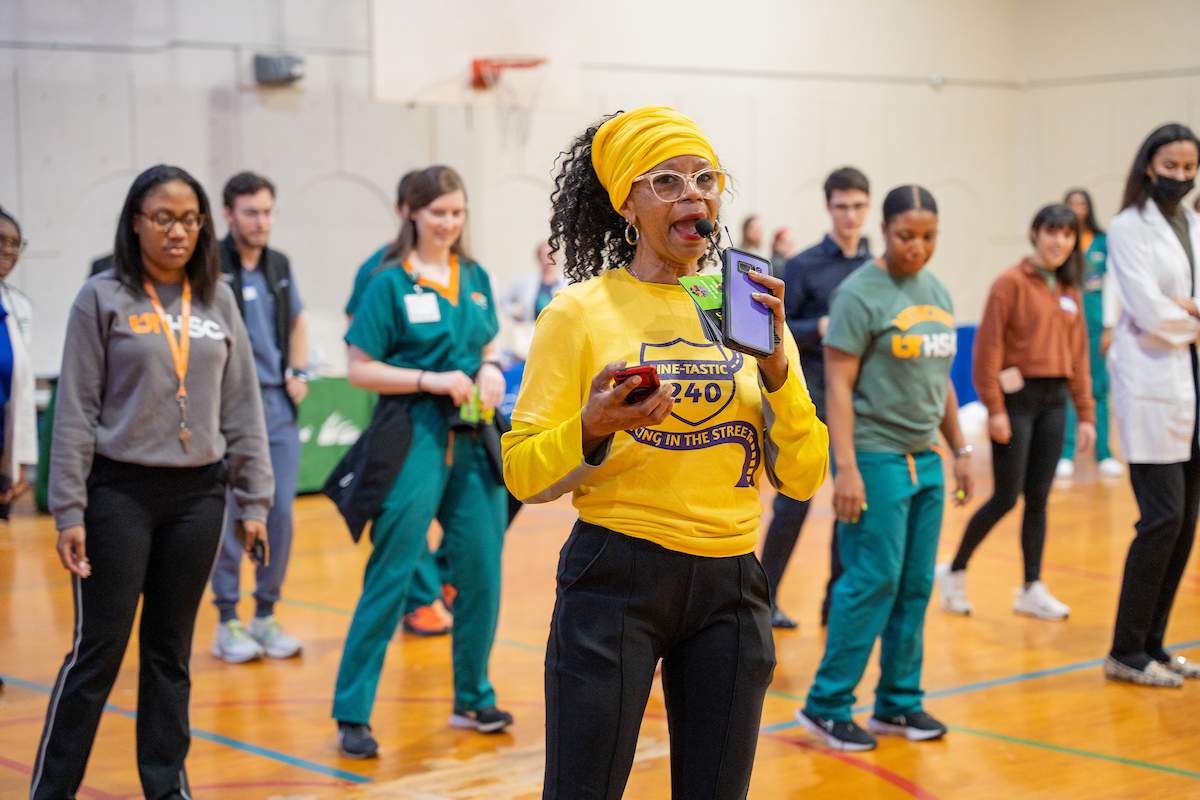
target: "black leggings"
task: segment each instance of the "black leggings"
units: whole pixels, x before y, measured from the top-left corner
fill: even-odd
[[[723,558],[695,557],[580,521],[562,549],[557,577],[558,587],[546,658],[546,771],[543,797],[576,800],[619,800],[624,792],[658,659],[663,658],[663,683],[670,736],[672,797],[741,800],[747,796],[763,702],[775,665],[766,578],[754,554]]]
[[[53,691],[33,773],[31,800],[65,800],[73,797],[81,784],[102,712],[117,675],[130,637],[140,596],[144,599],[139,632],[139,685],[136,730],[138,768],[145,797],[156,800],[191,797],[183,764],[189,747],[190,654],[196,615],[217,551],[223,523],[225,469],[219,463],[197,468],[156,468],[117,462],[96,455],[88,481],[88,505],[85,513],[86,551],[93,573],[86,580],[73,576],[76,634]]]
[[[1025,500],[1021,539],[1024,562],[1024,580],[1029,583],[1039,580],[1046,532],[1046,506],[1057,464],[1062,452],[1066,423],[1067,382],[1065,378],[1026,378],[1024,389],[1004,397],[1012,434],[1007,445],[992,441],[994,494],[973,516],[967,526],[952,565],[952,570],[965,570],[972,554],[992,529],[1015,505],[1022,492]]]
[[[761,561],[768,578],[771,604],[775,606],[778,587],[800,535],[803,526],[810,509],[811,501],[798,501],[780,493],[776,495],[774,502],[774,515],[765,536]],[[830,573],[822,605],[822,619],[828,618],[833,586],[844,570],[840,558],[838,539],[838,526],[835,518],[832,527],[830,561]]]

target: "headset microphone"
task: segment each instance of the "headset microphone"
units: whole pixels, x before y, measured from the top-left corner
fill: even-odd
[[[713,224],[706,218],[701,218],[696,221],[695,226],[696,233],[702,237],[711,238],[715,231]]]

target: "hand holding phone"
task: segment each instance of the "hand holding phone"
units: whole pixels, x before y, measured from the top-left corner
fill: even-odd
[[[251,520],[250,524],[255,534],[255,540],[247,552],[253,562],[266,567],[269,563],[269,548],[266,541],[266,532],[264,523]],[[235,539],[243,549],[247,550],[246,546],[247,536],[246,525],[243,520],[237,518],[234,522],[234,531]]]
[[[652,365],[641,365],[618,371],[613,377],[614,385],[618,385],[635,376],[639,376],[641,381],[626,397],[625,404],[630,405],[640,402],[658,390],[660,383],[656,367]]]
[[[772,310],[754,298],[754,294],[768,292],[765,288],[748,276],[752,272],[762,275],[770,275],[770,263],[758,256],[730,247],[722,253],[724,283],[722,319],[724,346],[760,358],[771,357],[775,349],[774,324]]]

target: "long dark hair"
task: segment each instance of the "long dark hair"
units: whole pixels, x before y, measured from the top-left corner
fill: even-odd
[[[1193,142],[1200,154],[1200,141],[1190,127],[1179,123],[1170,123],[1161,126],[1152,132],[1142,144],[1132,164],[1126,184],[1122,201],[1122,210],[1131,206],[1141,209],[1149,195],[1151,183],[1147,170],[1156,152],[1163,146],[1180,141]]]
[[[461,190],[466,197],[465,185],[456,171],[449,166],[435,165],[405,176],[397,193],[405,192],[401,202],[406,202],[408,214],[402,221],[399,233],[384,255],[383,262],[404,261],[417,246],[418,234],[413,215],[446,194]],[[462,260],[471,260],[465,246],[466,230],[465,225],[459,237],[451,246],[450,250]]]
[[[1081,225],[1094,234],[1103,234],[1105,231],[1098,223],[1095,217],[1093,200],[1090,194],[1086,189],[1080,187],[1069,189],[1064,195],[1063,203],[1066,205],[1072,195],[1081,195],[1084,199],[1088,208],[1087,216],[1080,221]]]
[[[1079,238],[1081,222],[1075,213],[1065,204],[1057,203],[1045,206],[1038,211],[1031,223],[1031,241],[1042,229],[1073,231],[1076,235],[1074,248],[1064,263],[1056,269],[1056,276],[1059,283],[1068,287],[1080,287],[1084,273],[1084,263]]]
[[[220,258],[209,201],[203,188],[198,181],[182,168],[160,164],[146,170],[137,177],[131,186],[119,219],[114,243],[113,266],[117,279],[136,297],[146,296],[143,284],[145,274],[139,238],[135,231],[134,217],[141,212],[142,205],[147,195],[158,186],[176,180],[184,182],[194,191],[204,221],[199,231],[195,248],[185,268],[193,292],[202,303],[211,303],[220,276]]]
[[[936,216],[938,212],[936,201],[931,193],[924,187],[917,185],[903,185],[893,189],[886,195],[882,208],[882,214],[885,225],[890,223],[897,216],[903,213],[914,210],[928,210]]]
[[[623,268],[632,263],[636,250],[625,238],[626,221],[612,206],[608,193],[601,183],[592,163],[592,143],[601,124],[623,112],[617,112],[598,120],[576,137],[558,159],[559,168],[551,198],[552,207],[550,245],[552,254],[563,253],[563,273],[570,281],[577,283],[602,274],[605,270]],[[709,260],[721,239],[719,224],[717,232],[702,262]]]

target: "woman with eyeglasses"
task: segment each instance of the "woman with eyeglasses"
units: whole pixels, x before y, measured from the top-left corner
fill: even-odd
[[[1103,669],[1108,679],[1149,686],[1179,688],[1186,679],[1200,679],[1200,664],[1165,650],[1165,636],[1171,610],[1193,546],[1200,507],[1200,417],[1197,413],[1197,397],[1200,387],[1197,346],[1200,341],[1200,315],[1196,277],[1200,238],[1200,217],[1182,201],[1194,186],[1200,160],[1200,139],[1189,127],[1177,123],[1160,126],[1141,145],[1128,175],[1120,213],[1109,222],[1108,259],[1122,308],[1110,348],[1112,391],[1118,435],[1140,514],[1125,566],[1112,645]]]
[[[184,762],[189,746],[190,654],[196,615],[221,538],[227,481],[241,510],[247,551],[266,536],[265,521],[274,493],[267,438],[251,346],[231,289],[222,280],[208,199],[198,181],[179,167],[158,165],[134,180],[119,218],[112,268],[89,279],[77,295],[69,317],[54,420],[49,493],[58,534],[58,554],[72,578],[75,618],[73,641],[52,693],[32,777],[31,800],[62,800],[79,790],[98,725],[126,649],[140,598],[137,761],[146,798],[190,798]]]
[[[557,595],[546,657],[546,798],[620,797],[631,769],[644,710],[660,657],[671,742],[672,795],[676,797],[743,798],[748,790],[764,696],[775,665],[767,578],[754,553],[761,512],[758,484],[765,469],[775,487],[797,499],[809,499],[826,477],[828,437],[805,387],[797,349],[784,321],[782,279],[753,274],[762,291],[754,296],[772,311],[778,345],[771,357],[756,359],[707,342],[690,295],[678,281],[713,263],[709,243],[696,231],[697,220],[717,221],[726,177],[706,136],[696,123],[669,108],[649,106],[609,117],[578,135],[564,156],[552,198],[551,247],[562,254],[571,283],[552,300],[537,323],[511,432],[503,440],[505,476],[510,492],[528,502],[547,502],[571,491],[580,518],[560,554]],[[630,393],[648,388],[637,376],[612,385],[618,371],[630,365],[654,365],[662,386],[639,400]]]
[[[9,278],[25,246],[18,220],[0,207],[0,352],[0,405],[3,409],[3,419],[0,426],[0,515],[7,519],[7,505],[24,493],[29,487],[29,471],[37,465],[38,451],[34,374],[29,349],[32,344],[32,306],[28,297],[9,283]]]

